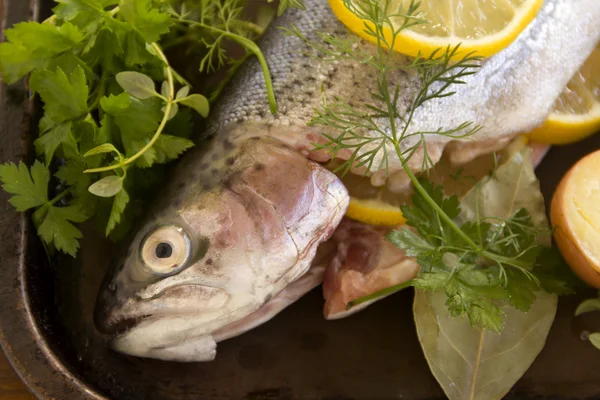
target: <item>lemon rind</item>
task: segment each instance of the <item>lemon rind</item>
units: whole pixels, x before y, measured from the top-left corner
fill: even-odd
[[[584,114],[567,114],[552,112],[544,124],[528,133],[531,139],[542,143],[554,145],[560,145],[574,143],[592,135],[600,130],[600,103],[596,103],[588,113]]]
[[[543,4],[544,0],[530,0],[530,6],[521,6],[522,9],[505,28],[498,32],[478,39],[469,39],[452,36],[445,37],[437,36],[428,36],[407,30],[400,33],[397,37],[393,49],[398,52],[413,57],[420,56],[428,56],[437,49],[461,44],[460,50],[454,58],[461,58],[464,54],[472,52],[478,56],[489,57],[508,47],[533,20],[537,15]],[[365,32],[365,25],[373,25],[360,19],[344,6],[343,0],[328,0],[334,13],[347,28],[356,34],[369,41],[375,43],[376,39]],[[390,30],[386,29],[383,34],[390,43],[393,35]]]

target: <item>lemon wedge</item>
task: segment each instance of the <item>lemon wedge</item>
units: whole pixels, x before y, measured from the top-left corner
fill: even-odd
[[[510,45],[535,17],[543,4],[544,0],[512,0],[492,1],[470,0],[423,0],[417,10],[430,23],[415,25],[400,32],[394,45],[394,50],[414,57],[419,54],[427,56],[437,49],[461,44],[461,54],[473,52],[480,56],[489,57]],[[352,31],[367,40],[374,41],[373,37],[365,32],[365,22],[346,7],[345,2],[356,1],[358,6],[361,0],[329,0],[332,10],[342,23]],[[411,0],[390,0],[387,12],[394,26],[401,26],[405,18],[392,16],[400,11],[406,12]],[[392,28],[385,28],[385,37],[391,42]]]
[[[597,151],[578,161],[562,179],[553,196],[550,209],[551,222],[555,228],[554,235],[557,244],[566,261],[577,275],[590,285],[600,289],[600,210],[598,206],[600,199],[600,151]]]
[[[556,145],[572,143],[580,140],[600,130],[600,45],[593,52],[579,71],[570,81],[557,101],[553,110],[544,124],[531,132],[529,137],[539,142]]]

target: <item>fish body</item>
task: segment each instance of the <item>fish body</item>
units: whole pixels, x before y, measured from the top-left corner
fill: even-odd
[[[114,349],[131,355],[179,361],[206,361],[215,358],[217,342],[242,333],[265,321],[321,282],[326,269],[331,282],[349,267],[378,288],[389,278],[396,281],[410,279],[418,269],[414,262],[403,262],[403,255],[382,241],[383,231],[345,221],[336,233],[348,204],[348,191],[337,177],[317,162],[327,161],[331,155],[313,150],[313,143],[323,140],[324,127],[306,127],[322,101],[321,90],[324,86],[327,99],[344,98],[352,104],[367,103],[376,87],[376,72],[367,65],[350,61],[326,61],[308,57],[305,43],[272,26],[260,44],[271,71],[279,112],[274,116],[269,111],[263,74],[258,63],[250,60],[229,85],[212,115],[205,135],[213,138],[185,155],[121,255],[116,258],[97,300],[96,323],[100,330],[117,334],[111,343]],[[600,38],[600,3],[594,0],[547,0],[538,17],[510,47],[483,63],[481,69],[450,98],[435,100],[418,109],[411,129],[436,130],[471,121],[484,127],[466,142],[453,141],[441,135],[428,135],[428,153],[436,162],[445,151],[454,162],[463,163],[483,153],[502,148],[518,134],[541,123],[571,76],[577,71]],[[306,0],[307,11],[289,10],[274,25],[295,28],[313,41],[319,31],[341,36],[349,34],[323,0]],[[395,68],[389,79],[402,85],[399,107],[406,109],[420,84],[416,73]],[[391,150],[389,174],[381,170],[367,171],[374,186],[403,180],[400,162]],[[344,285],[326,284],[328,317],[334,318],[339,307],[328,307],[339,300]],[[362,259],[351,252],[358,244],[368,253]],[[421,164],[418,153],[411,161],[410,167],[418,170]],[[365,241],[357,240],[353,232],[365,232]],[[406,57],[396,55],[394,62],[407,63]],[[378,248],[384,253],[368,254],[370,248]],[[369,52],[371,44],[360,42]],[[341,159],[350,155],[340,151]]]

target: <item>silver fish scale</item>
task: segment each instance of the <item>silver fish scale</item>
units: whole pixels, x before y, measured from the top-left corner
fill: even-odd
[[[270,112],[262,69],[256,59],[251,59],[228,86],[212,115],[207,134],[211,134],[233,123],[259,123],[271,126],[275,125],[305,127],[314,115],[314,109],[321,105],[323,86],[328,99],[340,98],[355,104],[371,101],[370,94],[376,87],[376,72],[372,67],[351,61],[325,61],[306,55],[311,50],[300,38],[284,35],[280,28],[294,26],[310,40],[319,41],[316,32],[324,32],[341,37],[349,35],[348,30],[342,25],[331,11],[326,0],[305,0],[307,10],[290,9],[270,27],[259,44],[269,65],[278,106],[278,112],[275,116]],[[392,79],[404,81],[403,87],[414,86],[413,90],[407,92],[400,104],[407,106],[414,89],[418,83],[416,76],[409,80],[405,71],[395,71]],[[374,46],[363,41],[363,46],[374,50]],[[398,62],[406,62],[406,57],[398,56]]]
[[[574,75],[600,40],[600,0],[546,0],[538,16],[509,47],[485,61],[477,73],[463,80],[468,84],[452,87],[457,93],[450,97],[429,101],[417,110],[408,132],[435,132],[439,129],[452,129],[468,121],[483,128],[468,140],[456,140],[437,134],[427,135],[428,153],[433,162],[437,162],[446,148],[453,162],[466,162],[480,154],[502,148],[516,135],[532,129],[542,123],[570,78]],[[304,133],[313,131],[305,127],[321,104],[321,87],[325,88],[328,101],[338,97],[354,105],[372,101],[369,94],[376,89],[377,78],[372,67],[353,61],[329,61],[314,59],[304,54],[310,49],[299,39],[285,35],[278,27],[295,27],[311,40],[319,40],[315,33],[319,31],[341,36],[350,34],[330,10],[327,0],[306,0],[307,11],[292,9],[276,21],[266,34],[260,44],[271,70],[279,111],[277,115],[270,114],[262,70],[256,59],[251,59],[229,85],[212,115],[207,134],[213,134],[228,128],[224,133],[230,141],[251,131],[253,135],[290,136],[289,142],[308,146]],[[400,108],[405,111],[419,86],[418,75],[396,70],[389,78],[390,84],[400,83],[401,91]],[[412,169],[419,170],[423,159],[422,150],[409,162]],[[393,155],[388,161],[391,172],[401,169],[399,159]],[[412,146],[420,137],[416,136],[403,141],[403,147]],[[381,129],[389,131],[389,120],[381,119],[379,123]],[[361,46],[371,52],[375,46],[362,41]],[[395,62],[405,64],[407,59],[397,55]],[[373,165],[381,165],[382,151]],[[390,144],[387,154],[396,155]],[[365,146],[362,151],[368,151],[370,146]]]

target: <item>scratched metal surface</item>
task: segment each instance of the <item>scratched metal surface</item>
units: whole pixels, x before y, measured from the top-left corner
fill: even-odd
[[[322,301],[320,292],[315,290],[270,322],[244,335],[220,344],[218,358],[212,363],[178,364],[123,356],[107,350],[106,338],[96,332],[90,317],[94,299],[113,247],[88,231],[80,257],[75,262],[60,258],[49,264],[26,218],[14,212],[7,202],[5,193],[0,191],[0,251],[3,267],[0,277],[0,342],[10,361],[32,392],[42,399],[207,399],[389,399],[396,398],[420,400],[443,399],[443,394],[428,369],[418,344],[411,314],[411,290],[391,297],[348,319],[327,322],[321,316]],[[558,314],[546,347],[527,373],[508,395],[506,399],[600,399],[600,355],[579,338],[583,330],[600,330],[600,320],[591,314],[575,320],[573,312],[580,299],[594,293],[590,292],[576,297],[561,299]],[[35,107],[30,103],[26,84],[22,82],[10,88],[0,85],[0,162],[31,158],[31,127],[36,123]],[[574,145],[552,149],[538,170],[544,194],[548,200],[560,177],[581,156],[600,147],[600,134],[588,140]],[[37,18],[40,6],[36,1],[0,0],[0,19],[3,29],[19,21]]]

